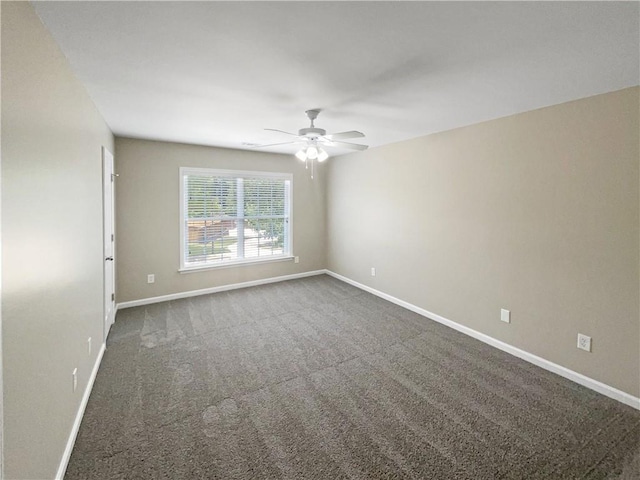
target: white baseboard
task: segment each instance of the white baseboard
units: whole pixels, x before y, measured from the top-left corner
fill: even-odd
[[[177,293],[118,303],[115,309],[121,309],[185,298],[237,289],[290,280],[328,273],[323,269],[276,277],[262,279],[208,288]]]
[[[93,386],[98,370],[106,348],[106,344],[103,343],[96,359],[93,369],[89,378],[79,407],[64,451],[56,475],[56,480],[62,480],[65,474],[81,423]]]
[[[391,302],[463,333],[542,368],[552,372],[606,396],[621,402],[634,408],[640,410],[640,398],[627,393],[562,366],[513,346],[424,309],[333,272],[327,269],[326,273],[331,276]]]

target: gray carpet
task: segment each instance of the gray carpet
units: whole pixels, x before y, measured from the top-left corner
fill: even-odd
[[[328,276],[320,276],[123,310],[118,313],[66,474],[66,479],[430,479],[639,478],[640,412]]]

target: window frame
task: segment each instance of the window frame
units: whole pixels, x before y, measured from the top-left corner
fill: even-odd
[[[291,260],[293,259],[293,230],[292,226],[293,198],[293,173],[259,171],[235,170],[195,167],[179,167],[179,174],[180,229],[179,234],[180,252],[179,273],[190,273],[205,270],[225,268]],[[185,178],[189,175],[204,175],[235,178],[250,178],[281,179],[288,183],[288,190],[285,186],[285,220],[285,242],[284,253],[280,255],[273,255],[262,257],[253,257],[229,260],[221,260],[216,262],[196,265],[189,265],[186,261],[186,240],[185,242],[187,203],[185,199]]]

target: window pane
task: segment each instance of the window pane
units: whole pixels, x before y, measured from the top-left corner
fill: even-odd
[[[200,263],[226,259],[233,259],[237,258],[237,236],[236,221],[231,219],[224,220],[187,220],[187,235],[186,254],[189,262],[195,262]]]
[[[244,211],[246,217],[259,216],[284,215],[284,211],[285,205],[284,198],[285,181],[281,179],[267,179],[249,178],[244,180]]]
[[[233,178],[188,175],[187,179],[188,207],[188,218],[204,218],[220,216],[235,216],[237,212],[237,205],[236,182]]]

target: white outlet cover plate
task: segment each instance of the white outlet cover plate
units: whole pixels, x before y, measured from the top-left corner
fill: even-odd
[[[591,337],[588,336],[583,334],[578,334],[577,344],[577,348],[590,352],[591,352]]]
[[[153,274],[149,274],[147,277],[147,282],[150,284],[155,282],[155,275]]]
[[[500,316],[501,321],[506,323],[510,323],[510,311],[505,309],[501,309],[501,318]]]

